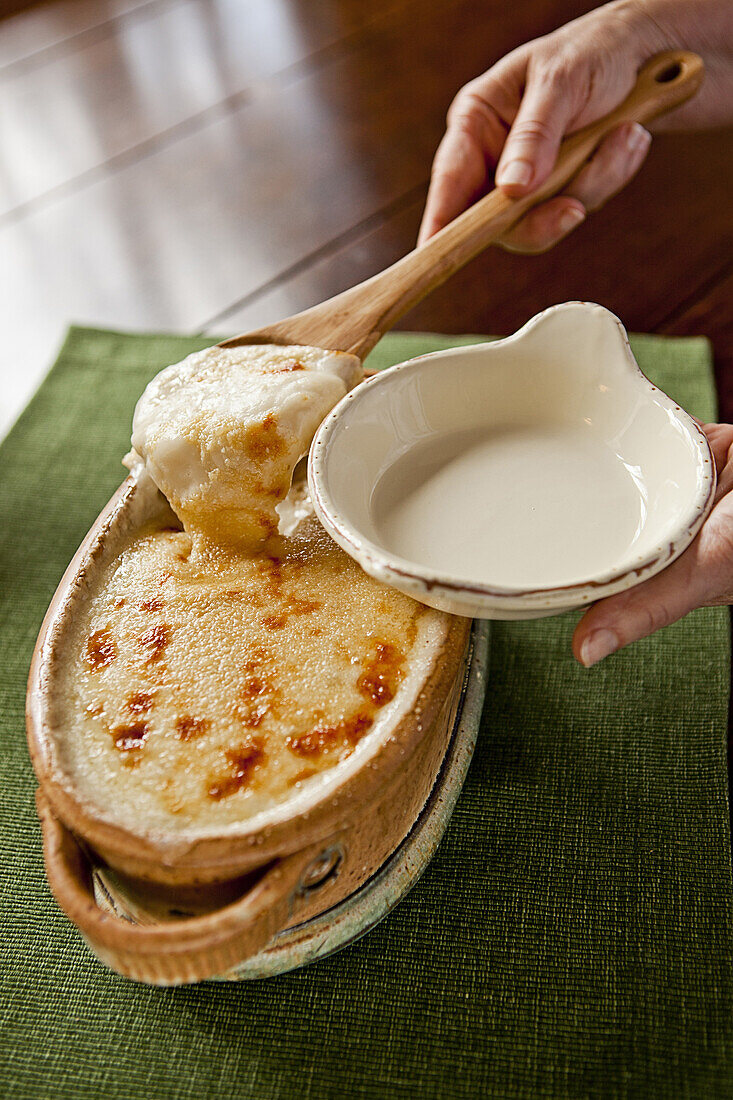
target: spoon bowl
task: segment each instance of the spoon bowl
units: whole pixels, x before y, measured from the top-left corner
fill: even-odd
[[[455,614],[487,618],[530,618],[576,608],[639,583],[667,566],[689,545],[711,507],[715,488],[715,467],[707,440],[695,421],[640,373],[620,320],[599,305],[568,303],[547,309],[506,340],[432,353],[384,371],[347,395],[320,427],[311,450],[309,479],[316,512],[329,533],[369,574],[432,606]]]

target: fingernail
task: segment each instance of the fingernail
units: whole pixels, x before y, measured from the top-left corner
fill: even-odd
[[[498,185],[503,186],[507,185],[520,186],[527,186],[531,181],[533,174],[533,170],[531,164],[526,161],[520,160],[513,160],[502,166],[497,176],[496,181]]]
[[[582,223],[585,219],[585,212],[575,207],[568,207],[561,215],[559,221],[559,226],[560,232],[564,235],[568,233]]]
[[[595,664],[615,651],[619,648],[619,640],[613,631],[601,629],[593,632],[586,638],[581,647],[580,657],[584,666],[589,667]]]
[[[635,122],[630,128],[626,141],[627,149],[630,153],[636,153],[648,147],[651,141],[651,135],[644,127]]]

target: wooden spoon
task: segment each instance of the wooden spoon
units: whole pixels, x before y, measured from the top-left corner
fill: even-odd
[[[363,359],[389,329],[408,311],[487,246],[498,239],[530,209],[555,194],[574,177],[604,137],[621,124],[631,122],[645,123],[691,99],[703,82],[704,68],[701,58],[690,51],[674,50],[658,54],[644,65],[628,98],[610,114],[564,139],[554,169],[543,185],[527,196],[512,200],[498,189],[490,192],[428,241],[374,277],[314,307],[262,329],[228,339],[219,346],[232,347],[248,344],[300,344],[351,352]]]

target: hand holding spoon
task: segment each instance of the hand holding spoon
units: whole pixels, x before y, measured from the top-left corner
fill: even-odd
[[[541,187],[522,198],[511,199],[495,188],[424,244],[379,274],[321,304],[272,325],[222,342],[223,348],[247,344],[301,344],[351,352],[363,359],[389,329],[407,312],[487,246],[498,239],[531,208],[557,193],[575,176],[606,135],[623,123],[636,122],[644,124],[687,101],[699,90],[705,70],[701,58],[690,51],[674,50],[657,54],[642,67],[632,92],[613,112],[568,136],[562,143],[554,169]]]

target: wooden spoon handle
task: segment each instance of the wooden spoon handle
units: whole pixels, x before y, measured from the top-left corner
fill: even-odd
[[[487,194],[423,245],[381,273],[342,296],[346,307],[349,294],[355,294],[355,308],[362,294],[371,317],[372,331],[349,349],[362,356],[368,353],[382,334],[390,329],[401,316],[492,242],[499,238],[531,208],[560,191],[577,173],[606,135],[622,123],[631,122],[645,123],[691,98],[703,82],[704,66],[700,57],[688,51],[672,50],[658,54],[644,65],[630,94],[613,112],[570,135],[562,143],[555,167],[548,178],[537,190],[519,199],[511,199],[498,189]]]
[[[115,971],[133,979],[157,985],[177,985],[220,976],[259,951],[288,924],[309,892],[308,879],[313,869],[318,867],[326,841],[274,862],[242,897],[202,916],[140,924],[122,918],[100,908],[95,898],[89,861],[75,838],[54,815],[40,789],[35,797],[42,828],[47,877],[54,897],[98,957]]]

